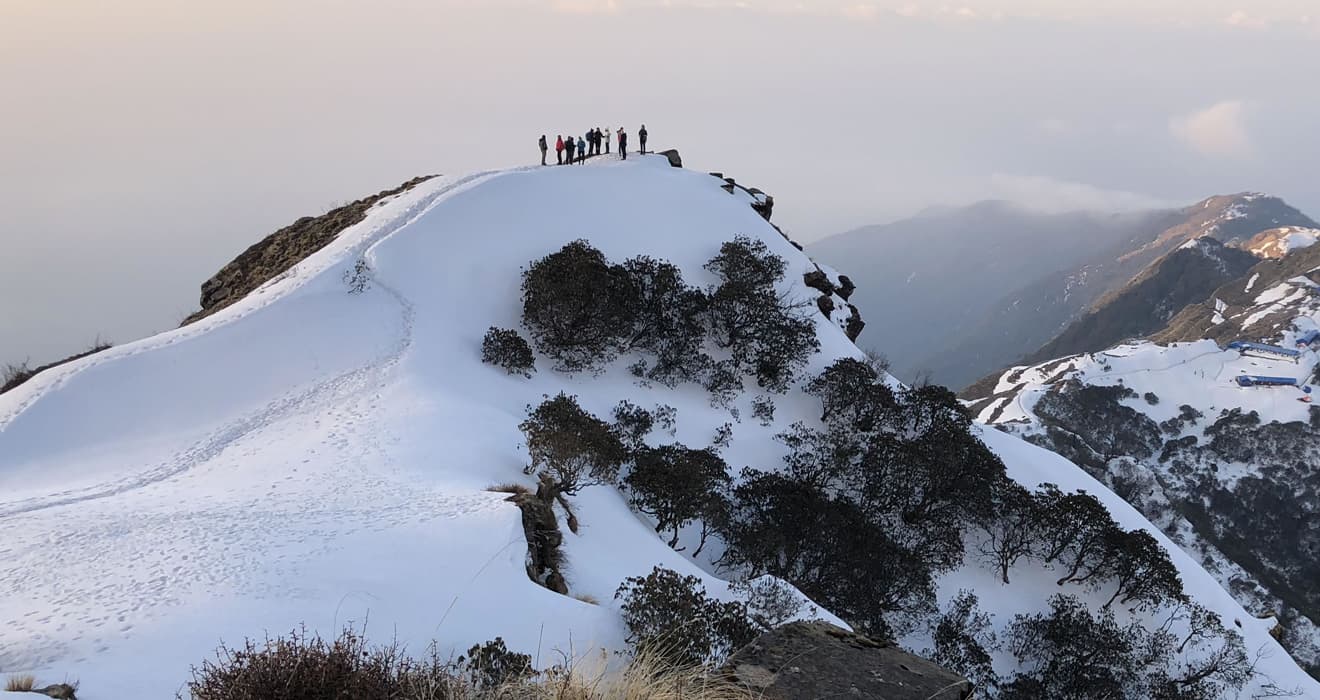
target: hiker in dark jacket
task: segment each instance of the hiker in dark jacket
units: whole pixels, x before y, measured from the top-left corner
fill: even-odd
[[[638,133],[640,153],[645,154],[646,152],[646,146],[648,133],[645,125],[643,123]]]
[[[566,157],[567,155],[566,163],[571,165],[574,161],[575,147],[575,139],[570,135],[565,141]]]
[[[627,134],[621,126],[618,131],[618,147],[622,160],[626,160],[627,156]]]
[[[547,165],[547,161],[548,147],[547,140],[545,135],[541,135],[538,142],[541,154],[541,165],[543,166]]]
[[[561,166],[563,163],[563,157],[565,148],[565,144],[562,135],[558,135],[556,144],[557,162]]]
[[[598,156],[603,153],[602,149],[605,139],[603,133],[599,128],[595,128],[592,133],[593,133],[595,140],[595,151]]]

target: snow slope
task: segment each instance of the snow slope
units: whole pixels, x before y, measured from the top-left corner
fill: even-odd
[[[543,665],[621,647],[625,633],[611,597],[622,579],[659,565],[701,576],[716,595],[730,595],[709,564],[672,551],[609,487],[590,488],[575,500],[582,532],[566,537],[570,592],[600,599],[599,606],[553,593],[528,580],[520,512],[487,486],[522,480],[527,457],[517,426],[527,405],[562,390],[577,394],[585,408],[604,416],[619,399],[677,408],[675,439],[697,447],[711,443],[717,426],[733,420],[697,387],[639,388],[620,365],[598,377],[560,375],[544,367],[530,381],[480,364],[480,340],[489,326],[519,327],[519,268],[577,238],[586,238],[615,261],[641,253],[673,261],[693,284],[713,281],[700,266],[737,234],[759,238],[790,264],[783,292],[812,300],[801,276],[814,265],[720,181],[650,157],[567,168],[522,169],[432,180],[383,202],[328,246],[245,299],[201,322],[60,366],[0,398],[0,673],[31,671],[47,682],[78,677],[83,699],[171,696],[219,642],[286,632],[303,623],[326,635],[351,621],[375,639],[395,638],[416,650],[435,640],[447,651],[499,636]],[[1249,650],[1265,653],[1262,669],[1276,682],[1320,699],[1320,687],[1297,667],[1267,633],[1271,622],[1253,619],[1189,558],[1167,543],[1192,596],[1241,626]],[[983,436],[1023,484],[1048,481],[1097,493],[1126,527],[1151,527],[1133,510],[1067,461],[994,430]],[[774,425],[737,422],[726,458],[734,468],[778,465],[782,447],[770,438],[796,421],[815,423],[820,407],[797,390],[778,398]],[[942,599],[971,584],[1002,627],[1015,613],[1044,608],[1049,572],[1019,576],[1007,590],[972,564],[940,581]],[[861,355],[835,324],[816,315],[822,348],[808,370],[814,374],[839,357]],[[348,295],[343,275],[361,258],[373,269],[368,291]],[[736,403],[749,416],[752,391]]]

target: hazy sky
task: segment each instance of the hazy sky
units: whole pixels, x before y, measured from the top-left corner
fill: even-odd
[[[1132,207],[1189,202],[1211,194],[1252,189],[1274,193],[1320,217],[1320,91],[1320,2],[1311,0],[998,0],[836,2],[563,0],[482,2],[298,0],[0,0],[0,361],[45,361],[81,349],[99,334],[119,343],[173,325],[196,306],[197,285],[242,249],[282,224],[427,172],[454,173],[532,161],[536,136],[602,125],[648,125],[653,146],[678,146],[690,167],[722,171],[776,195],[776,221],[804,241],[940,205],[1007,197],[1050,209]],[[545,214],[591,216],[590,200],[568,211]]]

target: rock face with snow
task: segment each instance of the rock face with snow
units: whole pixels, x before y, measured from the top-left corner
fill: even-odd
[[[970,682],[926,660],[903,651],[890,642],[878,641],[823,622],[798,622],[786,625],[766,633],[730,657],[724,667],[736,682],[768,700],[795,700],[803,698],[857,697],[878,700],[929,700],[933,698],[963,699],[971,696],[973,689]]]
[[[1294,226],[1285,226],[1264,231],[1260,233],[1243,243],[1241,247],[1262,258],[1279,258],[1293,251],[1312,246],[1320,239],[1320,229]]]
[[[742,579],[767,573],[729,563],[763,544],[788,583],[775,622],[819,619],[841,626],[889,627],[905,650],[926,651],[1020,689],[1047,681],[1046,662],[1072,650],[1021,642],[1056,621],[1103,631],[1144,629],[1123,659],[1150,635],[1198,632],[1196,642],[1179,646],[1162,637],[1160,664],[1101,670],[1125,699],[1142,697],[1149,684],[1195,680],[1220,650],[1261,658],[1239,681],[1247,694],[1282,686],[1320,697],[1320,689],[1270,637],[1273,621],[1255,619],[1187,552],[1104,485],[1064,458],[1007,434],[973,425],[949,393],[934,387],[907,389],[869,365],[845,332],[849,282],[803,254],[766,219],[765,194],[647,156],[623,162],[605,157],[578,168],[532,168],[429,179],[378,200],[308,256],[193,324],[50,369],[0,397],[0,642],[0,672],[79,678],[86,699],[169,696],[218,643],[306,626],[329,637],[349,623],[421,651],[434,641],[441,656],[496,637],[543,665],[629,647],[620,584],[662,567],[696,579],[713,599],[756,606]],[[581,238],[589,243],[607,286],[562,298],[614,320],[614,309],[596,305],[625,266],[681,273],[680,299],[718,300],[733,327],[744,309],[772,309],[797,330],[805,322],[816,344],[788,378],[714,371],[738,366],[706,327],[698,341],[719,392],[692,381],[660,382],[638,369],[637,337],[592,371],[560,372],[542,347],[525,375],[482,363],[483,342],[492,327],[528,333],[523,271]],[[741,542],[720,511],[675,526],[643,512],[628,478],[581,484],[548,514],[521,511],[504,485],[536,486],[525,423],[530,408],[563,393],[595,417],[642,406],[659,418],[636,436],[638,452],[688,446],[708,465],[722,459],[739,518],[757,518],[761,496],[792,517],[768,539]],[[1083,504],[1106,526],[1089,533],[1143,544],[1170,595],[1124,602],[1132,578],[1107,569],[1079,582],[1040,552],[1002,564],[991,557],[1006,528],[987,492],[975,514],[942,496],[965,482],[982,478],[1013,500],[1035,493]],[[842,475],[875,474],[865,508],[819,488],[778,489],[785,474],[842,452],[812,448],[816,439],[862,440],[868,449]],[[765,251],[751,262],[776,274],[732,278],[714,262],[730,251]],[[936,550],[917,550],[902,540],[917,522],[953,522]],[[588,194],[603,205],[586,217],[551,217],[558,203]],[[834,289],[827,318],[805,276],[817,270]],[[911,484],[857,468],[872,459],[906,473]],[[1205,697],[1232,697],[1238,680],[1197,685]],[[864,394],[890,424],[853,410],[853,394]],[[530,560],[541,546],[557,549],[558,568]],[[1139,562],[1120,548],[1108,547],[1106,565]],[[857,580],[855,562],[896,585]],[[764,374],[773,361],[742,364]],[[709,523],[718,531],[700,548]]]
[[[1199,302],[1188,306],[1171,319],[1166,327],[1150,336],[1157,342],[1188,342],[1205,338],[1225,343],[1242,338],[1276,337],[1290,328],[1294,319],[1306,314],[1315,299],[1320,280],[1320,247],[1312,246],[1298,249],[1284,257],[1260,262],[1244,272],[1239,277],[1220,286]]]
[[[185,319],[185,325],[205,317],[231,304],[279,275],[329,243],[344,230],[362,221],[373,206],[382,200],[406,191],[430,178],[417,177],[399,186],[333,209],[325,214],[314,217],[303,217],[292,224],[273,233],[248,249],[201,286],[200,309]]]
[[[1320,488],[1320,409],[1310,403],[1309,387],[1320,378],[1320,332],[1320,255],[1309,247],[1253,266],[1247,273],[1215,291],[1209,302],[1188,308],[1156,337],[1162,343],[1140,342],[1009,370],[975,386],[967,395],[981,419],[1066,456],[1123,496],[1196,558],[1256,616],[1278,618],[1283,644],[1315,674],[1320,674]],[[1243,386],[1236,381],[1243,376],[1281,377],[1290,386]],[[1278,350],[1223,347],[1233,340],[1262,341]]]

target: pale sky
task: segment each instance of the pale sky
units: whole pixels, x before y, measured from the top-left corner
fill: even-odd
[[[929,206],[1005,197],[1044,208],[1132,208],[1190,202],[1221,191],[1266,190],[1320,218],[1320,91],[1320,0],[1004,0],[809,2],[690,0],[499,0],[488,2],[273,0],[0,0],[0,363],[29,358],[36,364],[80,350],[98,335],[120,343],[173,325],[196,306],[198,284],[244,248],[285,223],[428,172],[456,173],[532,162],[538,135],[646,122],[655,146],[677,146],[693,168],[719,170],[776,195],[776,221],[803,242],[914,213]],[[546,212],[546,216],[591,215],[589,200],[572,212]]]

